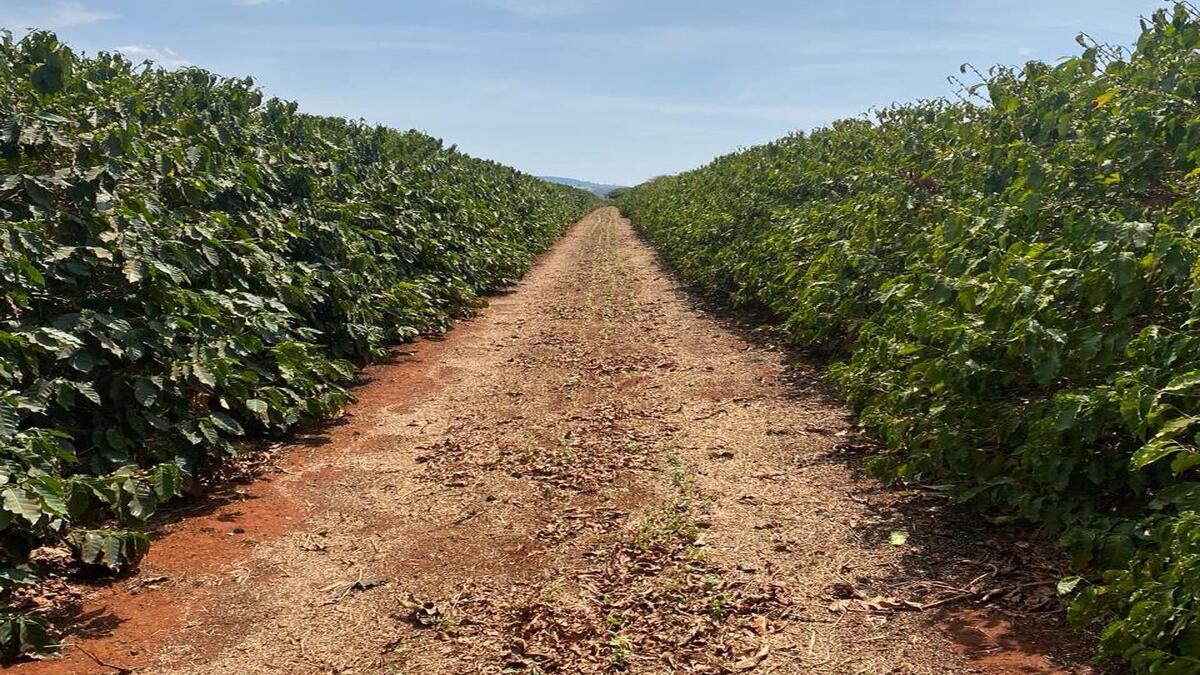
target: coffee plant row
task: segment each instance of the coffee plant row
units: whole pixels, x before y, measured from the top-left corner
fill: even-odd
[[[768,308],[798,343],[824,351],[834,362],[831,372],[868,426],[887,445],[871,466],[888,478],[952,486],[958,500],[999,518],[1031,521],[1058,535],[1084,577],[1063,580],[1059,590],[1075,594],[1071,615],[1081,622],[1103,617],[1102,651],[1125,658],[1138,673],[1200,673],[1200,108],[1200,18],[1181,5],[1147,19],[1134,51],[1095,45],[1081,36],[1082,54],[1054,65],[1033,61],[1020,68],[997,67],[963,90],[961,100],[899,105],[724,157],[692,172],[654,180],[617,196],[622,208],[686,277],[740,305]]]
[[[385,345],[443,329],[481,293],[510,283],[595,200],[583,191],[552,185],[495,163],[474,159],[425,135],[298,113],[295,104],[265,99],[249,79],[225,79],[196,68],[171,71],[133,64],[117,54],[78,55],[45,32],[0,43],[0,219],[0,601],[0,658],[43,649],[51,642],[43,622],[21,603],[38,577],[36,548],[69,545],[80,566],[127,570],[146,552],[149,541],[136,527],[205,472],[238,451],[236,438],[282,434],[302,421],[329,417],[347,403],[354,369],[384,354]]]

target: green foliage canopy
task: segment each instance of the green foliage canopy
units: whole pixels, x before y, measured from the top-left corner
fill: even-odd
[[[1020,68],[995,68],[959,102],[931,101],[891,108],[725,157],[692,172],[654,180],[619,196],[621,206],[685,276],[739,304],[769,309],[797,342],[831,355],[833,377],[888,449],[872,465],[888,479],[953,482],[959,502],[1007,518],[1022,518],[1058,534],[1079,568],[1093,571],[1095,584],[1079,585],[1073,614],[1081,620],[1111,610],[1102,646],[1144,673],[1200,673],[1200,265],[1200,20],[1182,5],[1147,22],[1133,54],[1081,41],[1085,51],[1054,66],[1033,61]]]
[[[29,552],[44,543],[66,542],[84,564],[123,570],[137,563],[149,543],[121,524],[143,522],[195,476],[236,451],[233,441],[247,434],[282,434],[303,420],[327,417],[351,400],[346,387],[358,366],[382,355],[387,344],[444,329],[480,294],[512,282],[576,219],[596,202],[588,193],[538,180],[498,164],[471,158],[426,135],[299,113],[295,104],[264,98],[249,79],[225,79],[195,68],[172,71],[136,66],[117,54],[77,55],[48,33],[34,32],[18,42],[7,35],[0,46],[0,479],[0,595],[36,579]],[[46,647],[50,638],[37,622],[11,611],[0,611],[0,658]]]

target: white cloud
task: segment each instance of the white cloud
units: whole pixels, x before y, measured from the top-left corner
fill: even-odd
[[[54,3],[39,3],[32,8],[25,3],[0,0],[0,25],[17,31],[25,29],[60,29],[75,26],[88,25],[117,18],[117,14],[104,10],[94,9],[78,1],[62,1]]]
[[[116,51],[136,62],[145,61],[151,61],[165,68],[171,69],[189,66],[194,64],[182,58],[173,50],[169,48],[158,48],[147,45],[128,45],[116,47]]]
[[[546,19],[577,15],[589,12],[595,7],[595,0],[479,0],[485,4],[492,6],[528,19]]]

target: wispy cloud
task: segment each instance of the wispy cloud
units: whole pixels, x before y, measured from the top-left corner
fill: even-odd
[[[51,9],[46,23],[52,27],[63,27],[92,24],[116,18],[117,14],[103,10],[91,9],[80,2],[64,2]]]
[[[181,57],[173,50],[169,48],[158,48],[147,45],[126,45],[116,47],[116,51],[135,61],[151,61],[165,68],[172,69],[194,65]]]
[[[681,118],[728,118],[790,123],[802,126],[811,123],[857,115],[862,110],[844,106],[830,106],[793,103],[752,103],[701,101],[670,101],[618,96],[588,97],[580,101],[582,105],[611,113],[628,114],[643,114]]]
[[[315,50],[332,53],[355,54],[386,53],[466,54],[481,52],[480,34],[467,31],[450,31],[403,26],[371,26],[326,24],[319,26],[290,25],[230,27],[230,34],[253,37],[254,46],[274,53],[299,52],[311,53]]]
[[[79,1],[43,2],[34,4],[22,2],[0,1],[0,25],[14,30],[31,29],[60,29],[69,27],[93,24],[117,18],[117,14],[109,11],[92,8]]]
[[[557,18],[582,14],[589,12],[597,6],[595,0],[479,0],[485,4],[492,6],[528,19],[542,19]]]

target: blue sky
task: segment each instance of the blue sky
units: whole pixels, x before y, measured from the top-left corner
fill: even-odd
[[[195,65],[230,76],[252,75],[269,94],[298,101],[304,110],[423,130],[478,156],[499,160],[529,172],[627,184],[701,165],[714,156],[894,102],[951,95],[953,88],[946,80],[964,61],[983,67],[1076,54],[1075,34],[1083,31],[1102,41],[1129,45],[1137,36],[1137,19],[1163,4],[1152,0],[905,0],[866,2],[775,0],[0,0],[0,24],[16,31],[33,26],[54,29],[66,42],[89,52],[118,49],[137,59],[152,58],[166,66]]]

